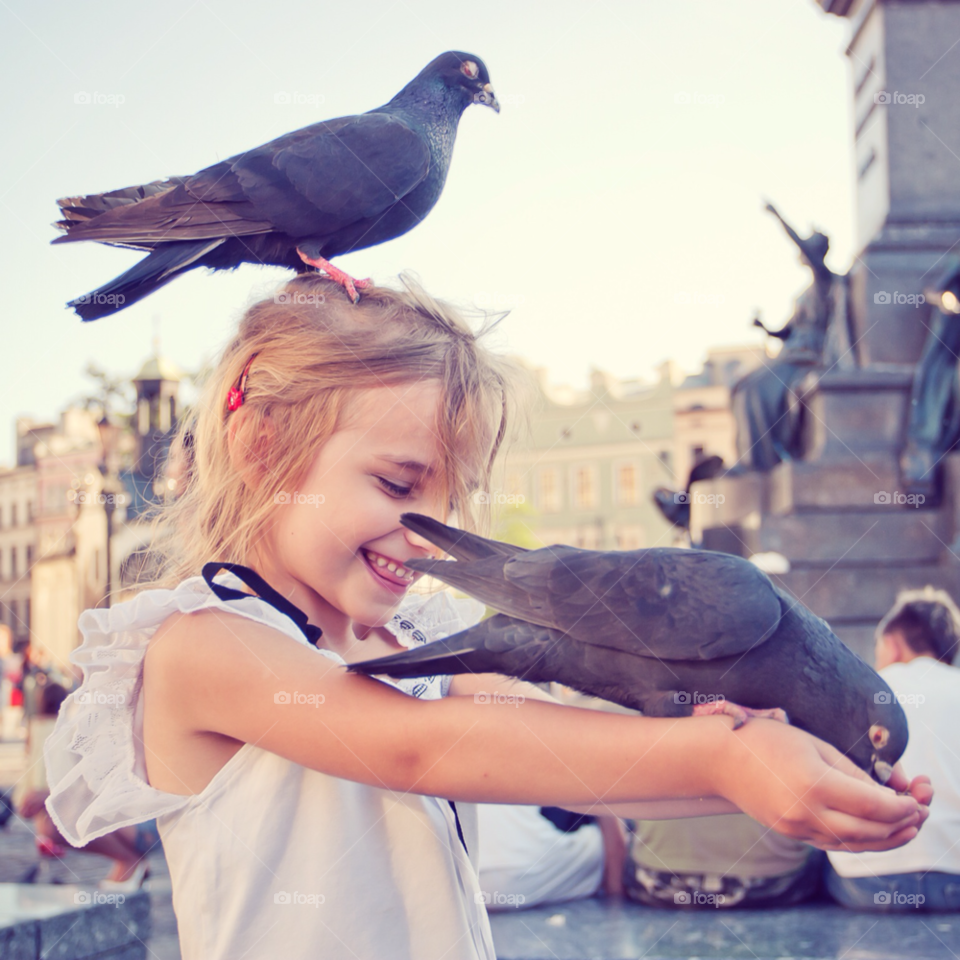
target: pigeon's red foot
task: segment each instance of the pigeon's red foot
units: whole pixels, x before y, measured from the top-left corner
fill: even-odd
[[[354,279],[321,257],[311,258],[298,249],[297,252],[304,263],[324,272],[331,279],[343,286],[351,300],[354,304],[358,303],[360,298],[357,290],[369,287],[372,283],[372,279]]]
[[[693,716],[728,715],[734,718],[734,729],[740,728],[751,717],[774,719],[786,723],[790,723],[785,711],[780,708],[764,709],[755,709],[742,706],[727,700],[717,700],[706,703],[696,704],[693,708]]]

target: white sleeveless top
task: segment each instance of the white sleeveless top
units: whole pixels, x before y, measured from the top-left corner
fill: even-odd
[[[246,742],[198,795],[184,796],[153,789],[147,781],[142,740],[141,667],[148,639],[171,613],[218,608],[264,623],[309,646],[295,622],[258,596],[224,602],[213,594],[202,577],[192,577],[172,590],[148,590],[109,609],[87,609],[78,620],[85,641],[70,656],[83,671],[83,684],[65,700],[44,751],[51,793],[45,805],[68,842],[78,847],[113,830],[155,817],[169,867],[183,960],[295,960],[318,957],[328,960],[496,960],[477,870],[478,839],[475,806],[456,804],[468,853],[459,839],[454,813],[446,799],[393,792],[320,773]],[[388,627],[402,645],[412,646],[445,636],[478,621],[483,606],[441,593],[429,597],[407,596]],[[445,695],[449,677],[395,681],[404,692],[427,700]],[[225,570],[216,582],[243,589],[241,580]],[[339,655],[321,648],[316,652],[344,664]]]

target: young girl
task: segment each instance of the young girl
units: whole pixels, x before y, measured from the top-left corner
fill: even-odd
[[[547,703],[538,689],[501,677],[439,677],[389,683],[347,674],[343,665],[442,637],[477,621],[474,602],[410,595],[409,559],[434,554],[433,546],[399,524],[404,510],[467,522],[472,491],[487,488],[491,465],[505,432],[511,372],[451,309],[408,283],[404,289],[369,288],[355,307],[335,283],[304,275],[247,311],[181,435],[193,437],[183,493],[160,518],[158,541],[170,560],[166,580],[117,606],[85,611],[78,622],[85,639],[72,658],[84,671],[84,685],[66,701],[45,752],[52,792],[47,806],[66,839],[79,845],[120,827],[156,817],[169,865],[184,960],[324,957],[405,960],[493,960],[495,951],[476,874],[475,801],[554,805],[587,812],[655,817],[742,810],[780,831],[829,848],[888,849],[912,839],[926,814],[930,788],[897,772],[894,783],[906,796],[876,785],[831,747],[784,723],[755,719],[733,733],[729,717],[659,719],[604,713]]]

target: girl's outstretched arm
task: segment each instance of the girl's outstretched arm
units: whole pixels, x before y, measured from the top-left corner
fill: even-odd
[[[575,812],[635,819],[678,819],[711,815],[734,814],[744,812],[728,799],[703,796],[695,799],[682,799],[678,798],[611,803],[601,801],[569,807]],[[500,697],[508,698],[506,702],[530,699],[559,703],[556,698],[536,685],[511,677],[494,674],[461,674],[452,678],[450,695]],[[924,809],[931,801],[933,793],[929,778],[921,776],[910,782],[898,762],[888,786],[901,793],[910,793]],[[872,784],[872,779],[831,746],[817,739],[825,760],[851,777]]]
[[[734,733],[729,716],[671,719],[622,716],[534,701],[513,704],[458,696],[423,703],[377,681],[345,673],[342,667],[280,632],[239,615],[211,610],[168,618],[150,641],[144,673],[144,724],[172,725],[186,738],[213,733],[258,746],[317,771],[383,788],[467,801],[569,806],[676,798],[722,797],[777,831],[822,846],[856,851],[889,849],[912,839],[926,812],[913,796],[902,796],[851,775],[849,761],[810,735],[778,722],[754,719]]]

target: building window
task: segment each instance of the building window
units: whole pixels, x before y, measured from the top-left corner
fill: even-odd
[[[32,567],[33,563],[33,545],[26,545],[26,564],[28,573]]]
[[[30,523],[34,520],[34,505],[32,500],[28,500],[26,506],[27,518],[27,522]]]
[[[24,600],[24,626],[26,631],[29,632],[30,628],[31,608],[31,602],[29,597]]]
[[[516,473],[512,473],[507,475],[506,479],[507,495],[514,497],[513,503],[524,503],[524,475]]]
[[[15,504],[11,504],[10,513],[11,521],[10,519],[10,524],[12,527],[16,527],[18,523],[17,508],[17,504],[13,503]]]
[[[10,552],[10,575],[12,579],[16,579],[18,575],[17,566],[17,546],[12,546]]]
[[[13,633],[18,636],[22,633],[18,615],[18,600],[12,600],[9,605],[11,617],[10,625]]]
[[[573,495],[574,505],[579,509],[591,509],[597,506],[597,495],[596,472],[593,466],[586,465],[575,468],[573,474]]]
[[[624,463],[617,466],[617,501],[620,506],[635,506],[640,503],[639,472],[636,464],[630,463]]]
[[[538,505],[540,510],[545,513],[557,512],[561,511],[561,500],[560,487],[557,468],[552,467],[540,469],[538,479],[539,483],[538,498]]]

